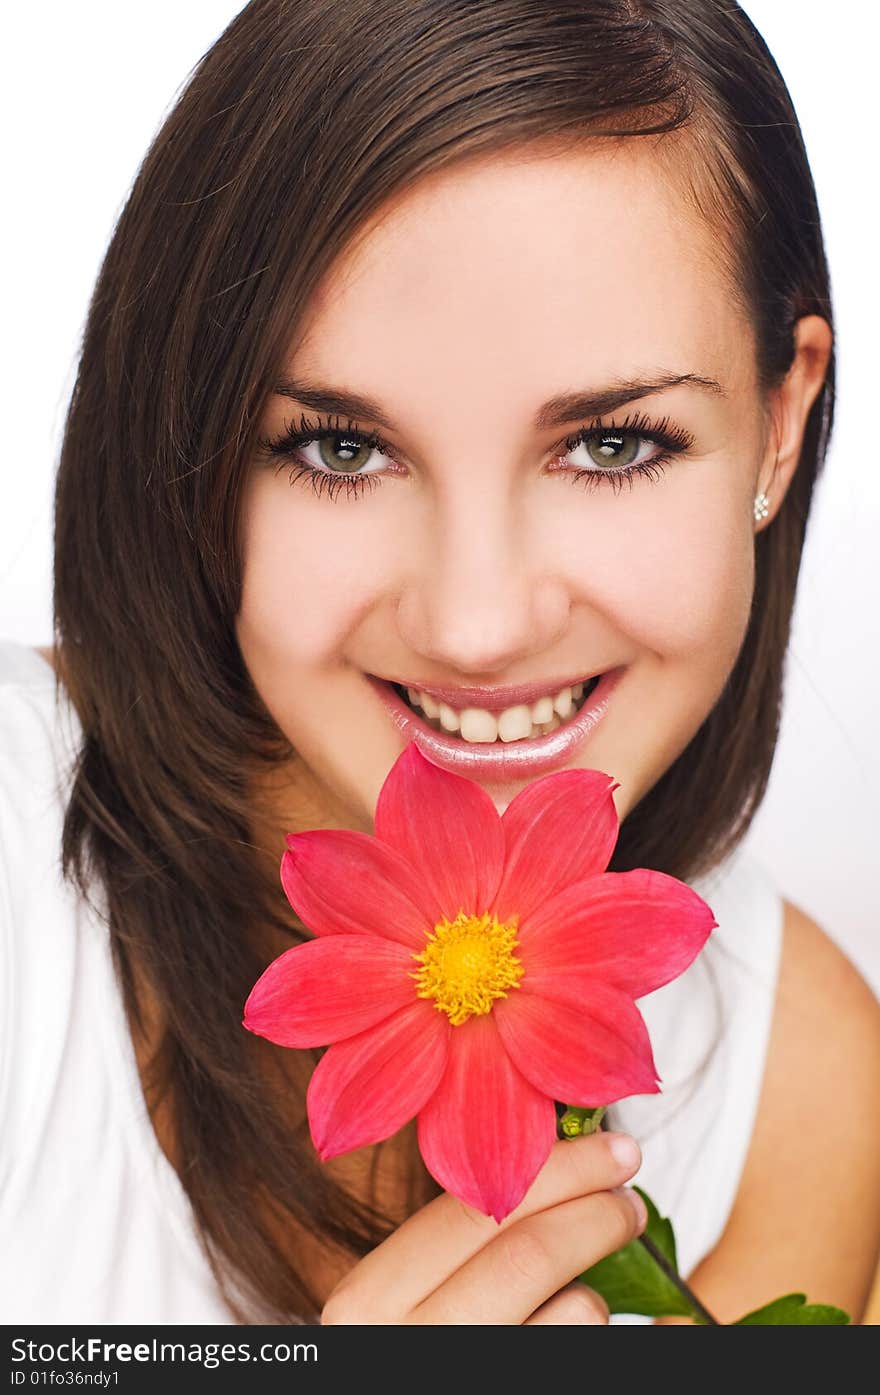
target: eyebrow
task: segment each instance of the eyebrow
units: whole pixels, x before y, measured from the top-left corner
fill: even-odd
[[[680,385],[692,387],[721,397],[727,396],[717,379],[694,373],[679,374],[662,372],[644,380],[619,380],[605,387],[572,391],[552,397],[539,408],[533,423],[536,430],[543,431],[579,418],[603,416],[629,403]],[[393,424],[378,404],[367,397],[341,388],[313,384],[285,377],[274,388],[274,394],[292,399],[306,407],[329,414],[337,414],[356,419],[369,419],[385,429],[394,430]]]

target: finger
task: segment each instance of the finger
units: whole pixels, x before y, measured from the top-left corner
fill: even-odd
[[[523,1325],[608,1325],[610,1316],[608,1305],[599,1293],[577,1280],[540,1306]]]
[[[601,1133],[558,1142],[522,1202],[500,1225],[447,1193],[436,1198],[402,1224],[388,1239],[373,1250],[342,1280],[329,1299],[334,1309],[342,1309],[341,1322],[398,1322],[481,1249],[520,1220],[555,1205],[600,1190],[612,1189],[632,1177],[642,1163],[638,1144],[626,1134]],[[371,1316],[357,1317],[358,1311]],[[623,1161],[629,1148],[629,1161]]]
[[[644,1204],[630,1188],[596,1192],[532,1214],[498,1235],[420,1304],[406,1321],[436,1324],[524,1324],[530,1315],[586,1269],[630,1242],[643,1227]]]

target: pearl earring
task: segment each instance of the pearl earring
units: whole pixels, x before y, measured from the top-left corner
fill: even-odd
[[[767,517],[769,512],[769,497],[765,492],[761,492],[754,498],[753,511],[755,521],[760,521]]]

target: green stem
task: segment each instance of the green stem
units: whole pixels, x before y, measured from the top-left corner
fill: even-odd
[[[637,1238],[647,1252],[685,1299],[692,1310],[695,1320],[704,1325],[722,1325],[700,1301],[659,1248],[643,1233]],[[561,1137],[570,1137],[602,1131],[606,1107],[585,1108],[558,1106],[557,1132]]]
[[[642,1234],[638,1238],[639,1242],[647,1251],[669,1280],[679,1291],[693,1310],[695,1315],[702,1324],[709,1325],[722,1325],[705,1307],[669,1262],[661,1251],[646,1235]]]

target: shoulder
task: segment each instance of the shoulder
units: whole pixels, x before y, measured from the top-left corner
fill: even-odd
[[[741,1188],[741,1206],[757,1214],[782,1191],[772,1175],[782,1173],[791,1217],[786,1228],[790,1241],[792,1281],[798,1257],[805,1277],[793,1286],[800,1289],[814,1272],[811,1297],[845,1306],[857,1321],[867,1300],[880,1248],[880,1006],[870,986],[830,935],[798,907],[785,901],[783,951],[776,1007],[760,1108]]]
[[[50,850],[49,831],[57,817],[76,751],[78,724],[53,671],[36,650],[14,641],[0,639],[0,892],[9,912],[9,897],[27,893],[45,873]]]
[[[831,1097],[842,1104],[880,1095],[880,1003],[869,985],[836,942],[801,909],[785,900],[782,960],[767,1081],[771,1088],[785,1073],[815,1093],[834,1088]]]
[[[695,1273],[696,1290],[727,1322],[785,1292],[805,1292],[811,1301],[837,1304],[860,1322],[875,1273],[880,1237],[880,1008],[871,987],[829,935],[798,907],[784,900],[782,953],[774,1013],[758,1110],[734,1207],[720,1242]]]
[[[8,767],[10,779],[18,772],[23,773],[31,754],[47,743],[36,740],[38,731],[48,738],[55,705],[56,678],[52,669],[36,650],[14,641],[0,639],[0,764],[0,768]]]
[[[25,931],[32,908],[53,891],[57,885],[62,813],[76,756],[78,729],[77,718],[59,690],[53,672],[35,650],[10,640],[0,640],[0,939],[9,947],[15,931],[22,953],[26,944]]]
[[[76,728],[59,695],[53,672],[32,648],[0,638],[0,1121],[0,1187],[33,1120],[28,1114],[63,1054],[63,1035],[68,1019],[77,962],[77,942],[70,923],[75,904],[63,884],[60,864],[63,811]],[[35,1032],[39,1040],[39,1050],[34,1050]]]
[[[0,639],[0,790],[4,790],[12,805],[11,813],[23,813],[22,799],[31,803],[44,797],[42,777],[51,773],[75,746],[77,721],[52,665],[40,651],[15,641]]]
[[[802,910],[786,900],[784,907],[783,947],[777,998],[760,1110],[753,1143],[755,1158],[768,1162],[776,1149],[802,1153],[806,1139],[816,1140],[817,1135],[835,1141],[835,1176],[848,1173],[850,1180],[872,1182],[880,1199],[880,1062],[880,1003],[868,983],[832,937]],[[795,1125],[794,1114],[814,1121],[809,1130]],[[878,1205],[877,1228],[880,1233],[880,1209]]]
[[[57,672],[56,659],[56,650],[52,647],[36,647],[35,651],[53,670]]]

